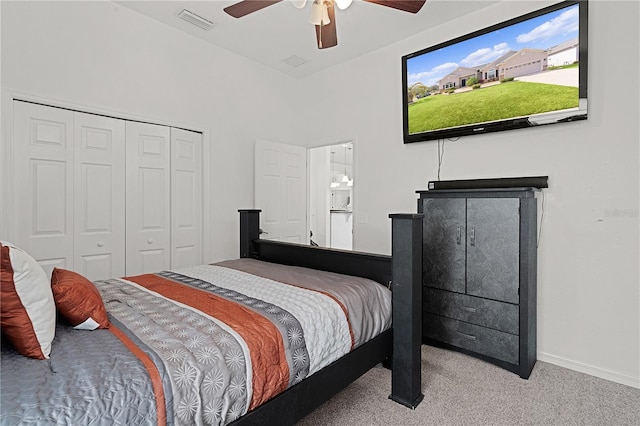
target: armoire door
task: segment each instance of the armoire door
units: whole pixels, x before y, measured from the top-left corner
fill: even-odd
[[[14,235],[12,242],[29,253],[43,268],[49,277],[54,267],[69,269],[73,269],[73,211],[74,207],[73,164],[73,112],[15,100],[13,104],[14,119],[13,124],[14,133],[13,154],[14,205],[12,210]]]
[[[202,202],[203,198],[202,187],[202,134],[175,128],[171,128],[171,192],[172,196],[171,205],[171,268],[178,268],[202,264]]]
[[[423,248],[423,285],[444,289],[460,293],[466,293],[466,267],[465,263],[466,251],[466,198],[424,198],[423,203],[423,211],[424,215],[423,226],[424,243]]]
[[[128,276],[165,270],[170,268],[171,250],[170,241],[171,235],[170,222],[171,218],[170,165],[170,127],[127,121],[126,126],[126,230],[127,234],[126,245],[126,272]]]
[[[519,278],[520,238],[519,227],[520,221],[519,210],[520,200],[516,198],[468,198],[467,203],[467,294],[512,303],[519,304]]]
[[[92,114],[74,112],[74,269],[92,281],[124,276],[125,268],[125,121]]]

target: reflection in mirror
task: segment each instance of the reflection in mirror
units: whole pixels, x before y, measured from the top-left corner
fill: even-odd
[[[309,212],[308,217],[310,241],[312,245],[350,250],[354,247],[352,237],[353,233],[353,191],[354,187],[353,164],[353,142],[309,149]]]

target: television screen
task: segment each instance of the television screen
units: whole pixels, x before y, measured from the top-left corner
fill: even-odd
[[[587,119],[587,32],[588,2],[575,0],[559,3],[402,57],[403,79],[403,122],[405,143],[457,137],[490,132]]]

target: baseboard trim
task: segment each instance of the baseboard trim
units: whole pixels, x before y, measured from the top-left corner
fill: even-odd
[[[542,352],[537,352],[537,358],[538,360],[590,375],[621,384],[640,389],[640,377],[634,377],[622,374],[609,370],[557,356]]]

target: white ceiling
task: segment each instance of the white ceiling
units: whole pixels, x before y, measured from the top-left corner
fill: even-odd
[[[444,23],[462,15],[472,13],[498,1],[480,0],[428,0],[417,15],[374,4],[356,0],[347,10],[335,10],[338,40],[338,45],[327,49],[319,50],[316,45],[314,26],[308,23],[312,0],[308,0],[304,9],[298,9],[287,1],[275,4],[238,19],[226,14],[222,9],[237,2],[224,0],[206,1],[124,1],[117,3],[225,49],[296,78],[302,78],[362,55],[425,30]],[[215,23],[214,27],[207,32],[177,17],[184,8]],[[293,56],[309,61],[295,68],[282,61]]]

